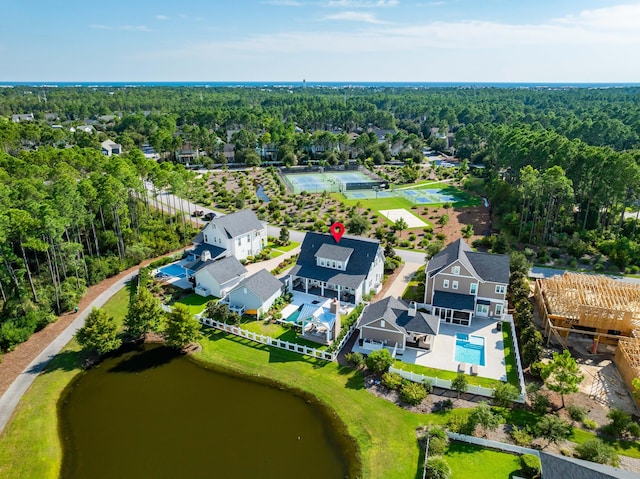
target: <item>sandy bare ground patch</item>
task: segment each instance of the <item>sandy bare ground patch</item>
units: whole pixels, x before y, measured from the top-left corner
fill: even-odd
[[[401,218],[405,220],[409,228],[418,228],[427,226],[427,223],[405,209],[393,209],[391,210],[380,210],[379,213],[383,215],[391,221],[395,222]]]

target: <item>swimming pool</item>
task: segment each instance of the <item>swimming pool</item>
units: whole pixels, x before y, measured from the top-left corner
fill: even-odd
[[[458,333],[456,335],[455,361],[471,364],[475,364],[481,366],[485,366],[485,353],[484,338],[479,336],[471,336],[466,334]]]
[[[161,272],[167,276],[175,277],[180,278],[185,278],[186,276],[185,268],[182,267],[175,263],[168,265],[160,268],[160,272]],[[189,273],[191,275],[194,273],[190,270]]]
[[[298,324],[298,318],[300,314],[300,308],[299,308],[286,318],[283,320],[286,322],[295,323],[293,324]]]

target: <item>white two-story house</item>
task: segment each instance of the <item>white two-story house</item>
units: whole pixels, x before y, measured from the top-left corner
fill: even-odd
[[[381,290],[384,268],[384,254],[379,241],[344,235],[338,243],[331,235],[309,232],[305,236],[297,262],[290,274],[291,285],[297,290],[326,297],[337,297],[342,301],[346,301],[356,304],[361,302],[363,296],[371,292],[377,293]]]
[[[510,268],[510,255],[475,252],[460,238],[427,261],[426,267],[425,304],[431,307],[431,312],[443,322],[470,326],[473,316],[501,319],[507,307],[506,294],[509,282]]]
[[[267,228],[266,223],[260,221],[252,210],[244,210],[215,218],[209,223],[204,228],[194,241],[195,247],[192,253],[196,260],[203,250],[210,250],[211,259],[232,256],[239,260],[245,259],[249,256],[253,256],[261,252],[267,244]]]

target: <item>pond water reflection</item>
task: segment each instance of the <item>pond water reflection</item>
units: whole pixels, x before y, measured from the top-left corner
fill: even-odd
[[[59,410],[64,453],[62,478],[83,479],[172,478],[343,478],[355,475],[352,445],[337,428],[328,411],[316,404],[288,391],[205,368],[189,359],[160,346],[144,346],[106,360],[98,367],[82,375],[69,387],[60,401]]]

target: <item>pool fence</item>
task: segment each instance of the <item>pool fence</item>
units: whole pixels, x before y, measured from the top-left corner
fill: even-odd
[[[389,372],[398,374],[403,378],[413,382],[422,383],[429,382],[432,386],[450,390],[455,390],[452,386],[452,380],[436,378],[396,368],[391,365]],[[494,394],[494,390],[492,389],[474,385],[467,385],[466,393],[492,398]]]
[[[540,458],[540,451],[535,449],[523,447],[516,445],[467,435],[446,431],[447,436],[452,440],[468,443],[488,448],[516,454],[531,454]]]

